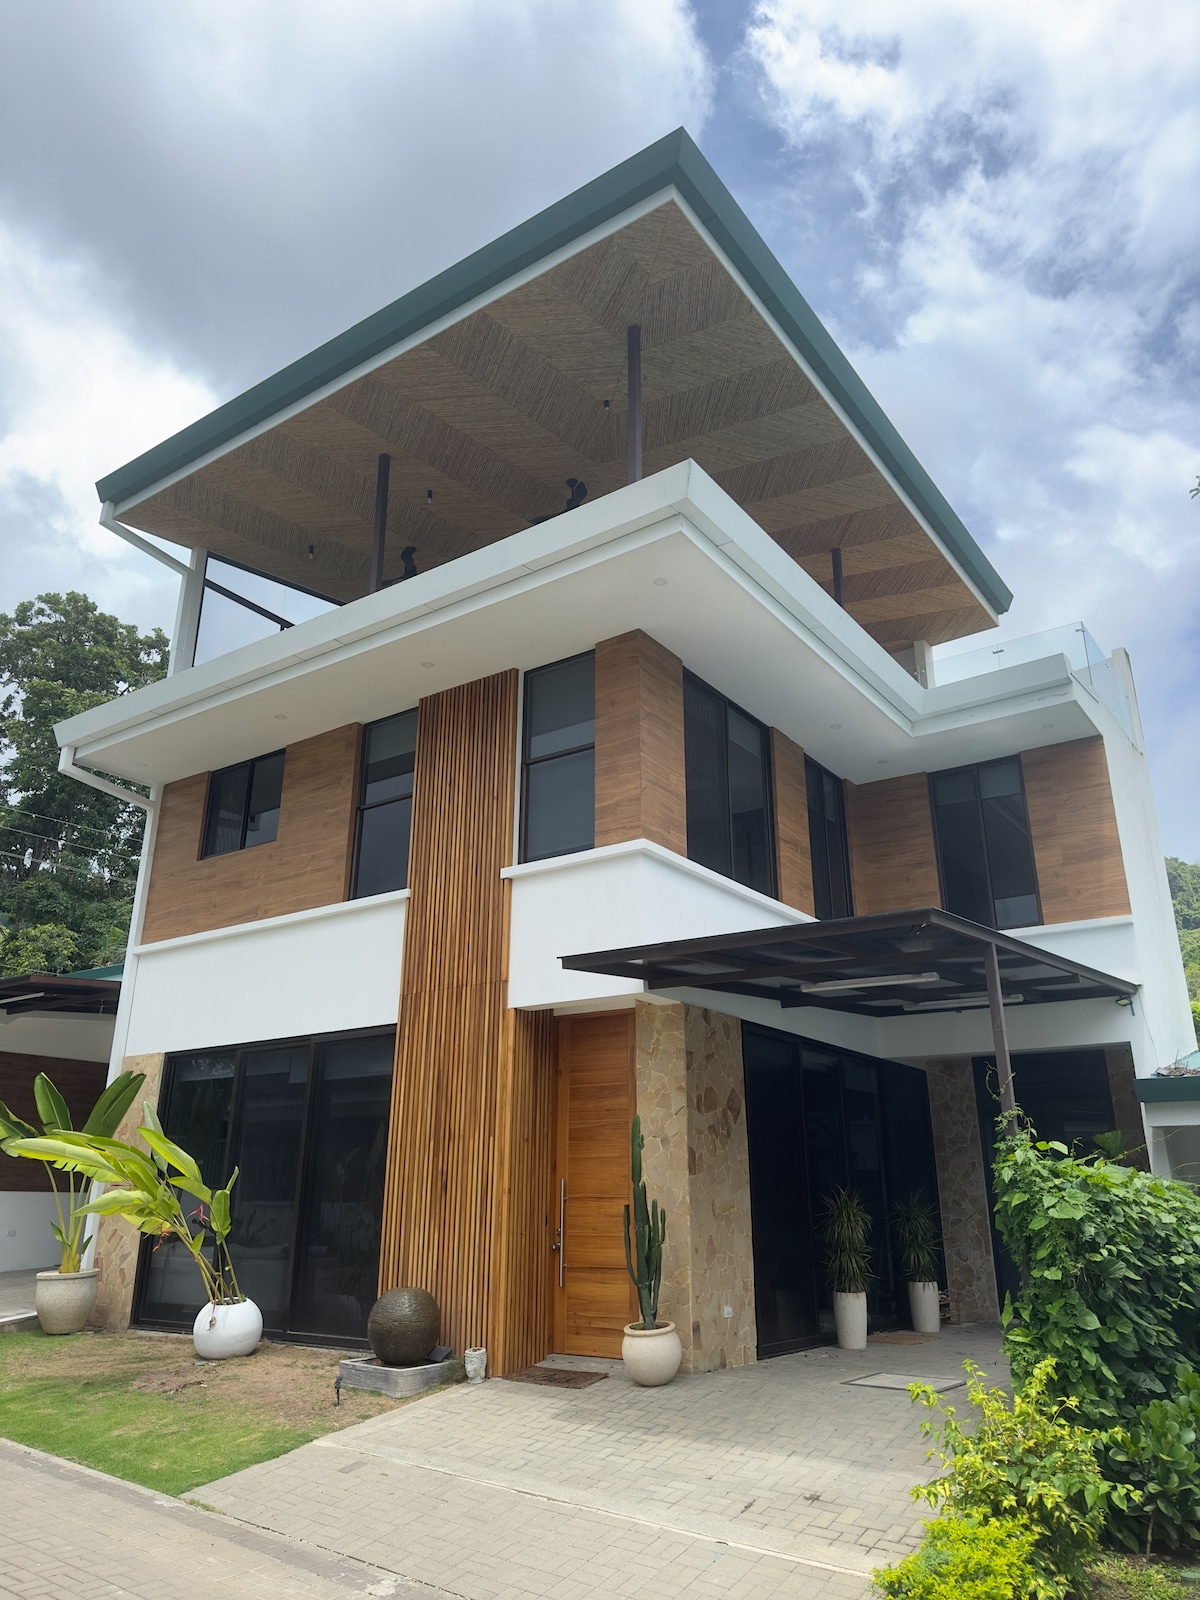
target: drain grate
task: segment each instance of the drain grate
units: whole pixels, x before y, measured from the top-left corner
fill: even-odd
[[[883,1372],[879,1372],[844,1381],[847,1386],[867,1387],[904,1392],[912,1383],[923,1382],[940,1394],[954,1389],[964,1387],[965,1380],[957,1377],[940,1377],[921,1378],[914,1376]]]

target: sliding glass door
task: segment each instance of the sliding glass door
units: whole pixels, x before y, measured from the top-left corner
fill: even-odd
[[[231,1253],[241,1289],[261,1307],[267,1332],[283,1337],[365,1341],[365,1322],[376,1293],[394,1037],[389,1031],[179,1056],[167,1061],[161,1116],[168,1135],[196,1156],[209,1186],[222,1186],[236,1166],[239,1173],[232,1196]],[[147,1240],[143,1249],[136,1314],[141,1324],[189,1327],[200,1302],[198,1273],[181,1245]]]

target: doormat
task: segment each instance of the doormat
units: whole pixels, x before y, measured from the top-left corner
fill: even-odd
[[[580,1389],[588,1387],[607,1378],[607,1373],[593,1371],[536,1366],[531,1366],[516,1372],[505,1375],[505,1380],[560,1389]]]
[[[880,1372],[844,1381],[847,1386],[857,1386],[899,1391],[904,1391],[913,1383],[921,1382],[939,1394],[964,1386],[966,1380],[957,1377],[921,1378],[885,1372]]]
[[[926,1334],[919,1334],[911,1331],[901,1330],[890,1330],[876,1333],[868,1336],[868,1344],[876,1344],[914,1345],[933,1341],[938,1335]]]

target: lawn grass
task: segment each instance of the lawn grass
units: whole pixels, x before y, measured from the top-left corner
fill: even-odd
[[[359,1391],[347,1391],[335,1407],[333,1388],[340,1353],[264,1342],[251,1357],[217,1363],[198,1362],[189,1338],[137,1335],[81,1335],[53,1338],[34,1332],[0,1337],[0,1436],[175,1496],[284,1453],[326,1433],[394,1407],[395,1402]]]
[[[1169,1561],[1151,1560],[1141,1557],[1110,1554],[1099,1559],[1091,1569],[1093,1600],[1195,1600],[1200,1593],[1200,1573],[1194,1568]]]

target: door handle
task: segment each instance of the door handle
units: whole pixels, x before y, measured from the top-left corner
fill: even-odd
[[[564,1276],[565,1240],[564,1236],[565,1222],[565,1179],[560,1179],[560,1195],[559,1220],[555,1240],[551,1248],[558,1253],[558,1286],[562,1289],[564,1282]]]

